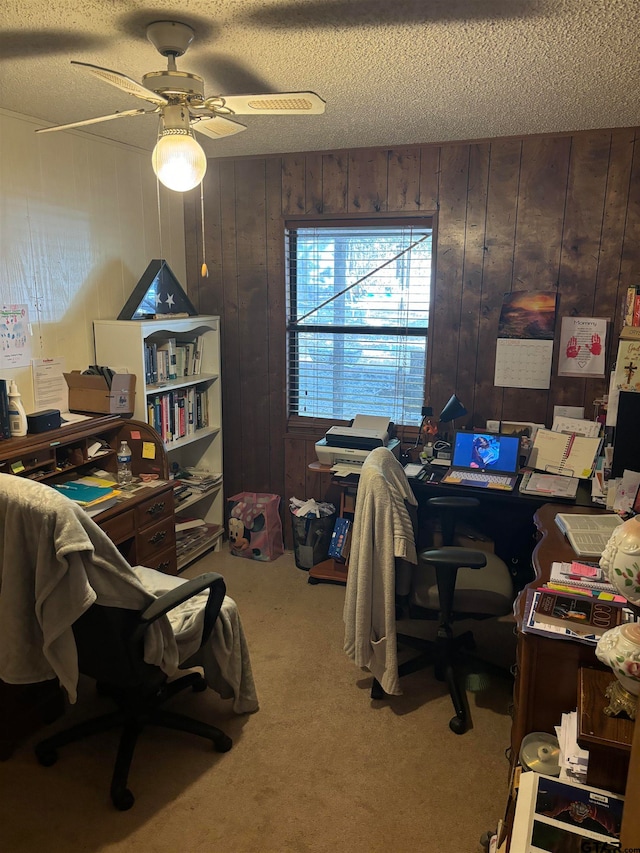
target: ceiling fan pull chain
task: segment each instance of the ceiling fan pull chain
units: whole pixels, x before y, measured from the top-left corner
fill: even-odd
[[[204,183],[204,178],[200,184],[201,219],[202,239],[202,255],[203,261],[201,269],[201,278],[208,278],[208,268],[206,262],[205,235],[205,224],[204,201],[204,191],[203,187]]]

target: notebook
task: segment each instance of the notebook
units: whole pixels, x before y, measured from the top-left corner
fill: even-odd
[[[515,488],[518,476],[520,451],[520,437],[516,436],[501,435],[478,431],[455,431],[451,465],[440,482],[487,489],[497,489],[511,491]]]

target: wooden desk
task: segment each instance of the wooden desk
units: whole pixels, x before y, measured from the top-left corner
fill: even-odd
[[[560,725],[562,714],[578,710],[581,716],[579,738],[585,748],[594,750],[593,758],[597,765],[591,768],[591,783],[620,792],[624,786],[621,781],[626,778],[626,800],[622,829],[622,845],[637,846],[640,827],[637,804],[640,787],[636,782],[640,765],[640,743],[637,728],[627,720],[606,720],[594,727],[593,718],[594,708],[600,709],[602,705],[593,691],[612,677],[611,670],[598,661],[593,647],[568,640],[557,640],[521,632],[527,587],[519,594],[514,606],[517,628],[517,661],[514,691],[514,711],[511,738],[511,757],[512,771],[517,765],[522,738],[530,732],[543,731],[554,734],[554,725]],[[563,504],[543,504],[533,516],[539,539],[531,557],[537,578],[528,586],[537,587],[549,580],[552,561],[572,561],[577,556],[554,522],[556,513],[599,513],[604,511],[595,507],[569,506]],[[636,802],[630,807],[632,791]],[[509,810],[513,817],[513,801]],[[635,734],[635,743],[628,748]]]
[[[517,761],[522,738],[533,730],[554,733],[554,726],[559,724],[563,713],[576,710],[578,695],[578,672],[581,666],[607,669],[596,659],[593,647],[568,640],[557,640],[522,632],[526,591],[530,587],[537,587],[549,581],[552,561],[571,561],[576,558],[572,548],[555,523],[556,512],[570,513],[603,512],[599,509],[546,503],[534,513],[534,522],[540,537],[532,555],[532,562],[536,577],[519,595],[514,606],[517,628],[517,661],[514,691],[514,715],[511,740],[512,760]]]
[[[127,498],[94,517],[95,521],[113,541],[131,565],[141,564],[172,574],[177,573],[173,488],[168,479],[168,464],[161,438],[148,424],[107,414],[40,434],[0,441],[0,471],[11,475],[32,477],[42,482],[52,484],[85,474],[92,468],[102,468],[116,474],[116,451],[120,441],[126,439],[132,449],[134,474],[155,473],[164,481],[161,485],[141,488]],[[20,740],[61,714],[64,706],[62,693],[56,679],[36,684],[14,685],[0,681],[0,760],[8,758]],[[104,453],[97,458],[89,456],[89,448],[97,441],[104,443]],[[143,454],[143,444],[150,444],[155,448],[154,453]]]

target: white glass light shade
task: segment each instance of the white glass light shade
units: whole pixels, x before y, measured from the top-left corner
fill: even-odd
[[[202,148],[190,133],[177,133],[173,132],[161,136],[153,150],[152,159],[152,167],[160,182],[168,188],[178,192],[183,192],[193,189],[201,182],[206,172],[207,164],[206,156]]]

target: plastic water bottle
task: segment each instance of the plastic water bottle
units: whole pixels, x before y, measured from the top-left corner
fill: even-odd
[[[126,441],[122,441],[117,454],[117,472],[119,485],[124,486],[132,483],[132,472],[131,463],[132,455],[131,450]]]

